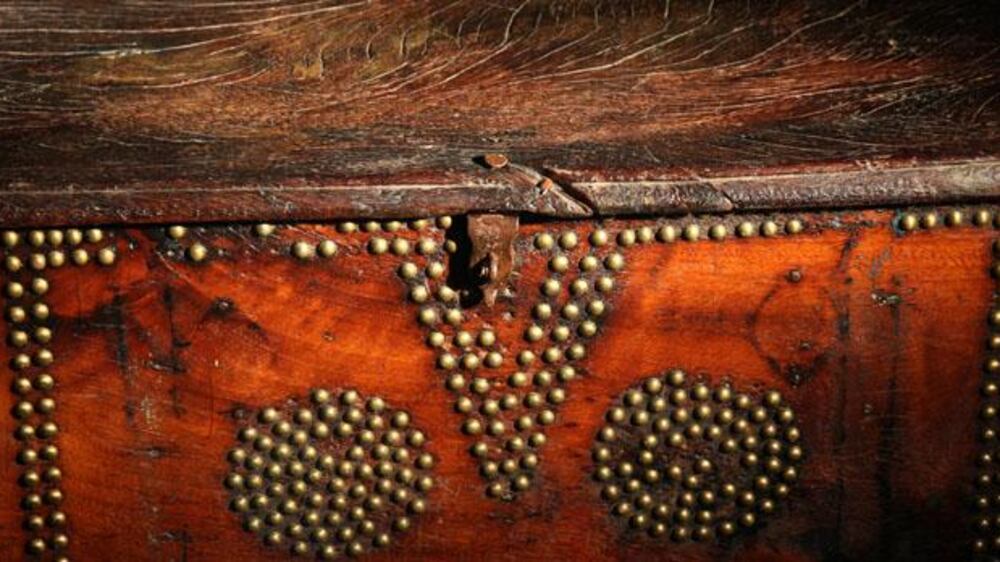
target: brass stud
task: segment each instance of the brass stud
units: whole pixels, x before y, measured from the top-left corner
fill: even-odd
[[[788,234],[797,234],[803,231],[804,227],[803,222],[798,219],[791,219],[785,224],[785,229]]]
[[[636,237],[638,242],[643,243],[648,243],[652,241],[655,236],[654,232],[652,228],[648,226],[642,226],[636,230]]]
[[[567,271],[569,267],[569,260],[566,256],[562,255],[557,255],[552,258],[549,262],[549,268],[554,272],[561,273]]]
[[[194,262],[203,262],[208,256],[208,250],[206,246],[199,242],[196,242],[187,249],[188,258]]]
[[[619,246],[628,247],[634,245],[636,242],[636,235],[635,231],[626,229],[620,232],[617,236],[616,240]]]
[[[112,265],[115,261],[116,257],[115,251],[113,247],[105,247],[98,251],[97,256],[97,260],[99,264],[106,266]]]
[[[65,237],[64,241],[69,245],[75,246],[80,244],[83,240],[83,232],[78,229],[69,229],[65,231]]]
[[[692,223],[685,226],[683,230],[683,238],[688,241],[697,241],[700,237],[700,226],[694,223]]]
[[[86,250],[81,248],[77,248],[71,252],[70,256],[71,260],[74,264],[79,266],[86,265],[89,261],[89,255]]]
[[[394,238],[391,243],[391,249],[392,253],[398,256],[403,256],[408,254],[410,250],[410,244],[406,239],[402,238]]]
[[[617,271],[621,270],[624,266],[624,258],[621,254],[615,253],[606,257],[604,261],[605,267],[609,270],[613,271]]]
[[[551,234],[547,233],[540,233],[535,237],[534,242],[535,247],[540,250],[547,250],[551,249],[555,245],[555,241]]]
[[[317,245],[316,250],[318,254],[322,257],[330,257],[335,255],[338,251],[338,247],[336,243],[332,240],[328,239],[324,239]]]
[[[711,227],[709,231],[709,237],[713,240],[719,241],[725,239],[728,233],[726,226],[722,224],[716,224]]]
[[[370,253],[377,255],[385,254],[389,249],[389,242],[383,238],[377,237],[371,239],[368,245],[368,249]]]
[[[261,238],[270,236],[275,233],[276,229],[275,225],[266,223],[259,223],[254,226],[254,233]]]
[[[575,232],[570,231],[562,234],[559,238],[559,246],[564,249],[568,250],[576,247],[578,243],[578,237]]]
[[[778,234],[779,229],[777,224],[774,221],[768,220],[761,223],[761,235],[765,237],[772,237]]]
[[[179,240],[187,235],[187,228],[183,226],[179,225],[175,225],[168,227],[167,232],[169,237],[175,240]]]
[[[663,225],[657,230],[656,237],[658,241],[666,243],[674,242],[678,236],[677,229],[672,225]]]
[[[64,252],[60,250],[53,250],[48,253],[46,257],[49,266],[56,268],[62,267],[65,263],[66,259],[66,256]]]
[[[609,240],[608,232],[602,229],[597,229],[590,234],[589,238],[591,245],[596,246],[602,246],[607,244]]]

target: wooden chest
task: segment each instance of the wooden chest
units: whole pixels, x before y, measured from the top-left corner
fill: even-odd
[[[847,3],[508,1],[101,3],[47,0],[0,7],[0,218],[6,391],[0,393],[0,559],[69,561],[465,560],[790,561],[990,560],[1000,554],[1000,301],[1000,68],[997,11],[986,2]]]

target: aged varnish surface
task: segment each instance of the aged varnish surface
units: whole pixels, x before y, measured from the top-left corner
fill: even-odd
[[[1000,559],[1000,241],[1000,16],[991,2],[470,0],[434,1],[270,0],[235,2],[17,0],[0,5],[0,333],[6,388],[0,395],[0,560],[93,561],[394,560],[417,561],[955,561]]]
[[[0,467],[0,531],[6,560],[38,550],[45,559],[281,560],[299,551],[309,559],[355,555],[372,560],[711,560],[961,560],[994,544],[994,375],[1000,368],[989,352],[991,327],[1000,322],[992,307],[993,213],[986,208],[947,210],[524,224],[518,230],[513,274],[488,306],[453,266],[462,263],[452,236],[464,219],[301,225],[34,231],[5,234],[6,352],[14,387],[3,395],[7,459]]]
[[[134,2],[119,4],[49,1],[7,3],[0,13],[0,110],[0,217],[40,226],[87,222],[311,219],[362,216],[403,217],[485,210],[524,211],[563,216],[603,213],[703,211],[978,200],[990,195],[998,176],[998,18],[994,3],[978,1],[852,2],[500,1],[416,1]],[[488,172],[475,160],[489,152],[506,152],[514,166]],[[549,189],[535,189],[545,176],[553,180]]]

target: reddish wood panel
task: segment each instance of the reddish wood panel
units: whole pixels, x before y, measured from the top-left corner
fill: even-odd
[[[427,512],[413,517],[413,527],[385,549],[363,555],[365,560],[964,560],[971,553],[971,506],[983,348],[993,283],[988,274],[992,230],[972,226],[899,234],[889,213],[805,216],[805,230],[791,237],[641,243],[619,249],[626,262],[607,301],[610,308],[551,427],[532,486],[507,502],[488,498],[459,415],[436,360],[396,271],[404,258],[366,253],[369,234],[344,234],[322,224],[286,228],[263,240],[244,227],[193,229],[177,244],[157,229],[112,232],[119,253],[114,266],[46,269],[55,332],[56,419],[72,560],[285,560],[288,550],[265,547],[228,508],[226,453],[235,445],[240,412],[306,396],[312,387],[353,388],[410,412],[436,462]],[[677,543],[631,531],[600,496],[591,451],[607,410],[625,389],[672,368],[756,394],[778,389],[795,411],[806,455],[788,498],[753,531],[741,532],[733,540]],[[485,376],[500,381],[513,372],[548,259],[532,246],[535,233],[577,231],[583,248],[595,222],[522,225],[512,294],[501,292],[493,309],[481,304],[466,309],[468,324],[494,326],[506,362]],[[21,519],[13,417],[3,417],[5,462],[0,463],[0,538],[4,559],[22,559],[26,538]],[[304,261],[288,255],[294,240],[336,240],[337,255]],[[398,234],[415,244],[420,236],[444,242],[439,230]],[[201,264],[188,259],[196,240],[211,249]],[[604,224],[610,232],[659,223],[614,221]],[[14,396],[4,391],[0,404],[13,408]]]

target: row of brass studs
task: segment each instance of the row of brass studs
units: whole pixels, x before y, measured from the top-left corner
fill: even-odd
[[[65,497],[59,485],[64,475],[57,464],[59,450],[55,442],[60,429],[53,418],[56,402],[53,393],[58,380],[50,373],[56,357],[48,347],[53,338],[53,312],[44,299],[52,287],[44,271],[70,263],[81,266],[90,262],[92,255],[100,265],[112,265],[116,259],[116,249],[101,229],[35,230],[26,232],[6,231],[2,233],[5,275],[4,294],[6,302],[5,317],[8,327],[8,346],[14,350],[10,363],[15,376],[11,387],[17,398],[13,413],[18,422],[14,436],[21,444],[15,460],[22,468],[18,482],[25,491],[20,504],[25,512],[24,528],[31,533],[26,545],[27,553],[39,556],[51,551],[60,562],[69,560],[64,554],[69,544],[66,528],[67,516],[59,509]]]
[[[987,319],[990,333],[986,343],[987,357],[984,363],[980,394],[980,428],[981,452],[978,459],[977,490],[974,503],[977,513],[975,524],[977,538],[972,549],[979,554],[1000,552],[1000,476],[997,472],[1000,452],[998,445],[998,424],[997,413],[1000,409],[1000,301],[994,288],[991,309]],[[1000,279],[1000,240],[994,240],[991,250],[993,255],[990,272],[995,279]]]
[[[405,237],[396,237],[392,235],[408,230],[420,232],[434,225],[434,221],[427,219],[419,219],[407,222],[399,221],[369,221],[361,223],[349,222],[339,222],[336,226],[338,233],[347,234],[362,232],[374,234],[366,247],[371,254],[390,253],[399,256],[405,256],[414,251],[426,255],[432,252],[424,241],[413,246]],[[290,255],[304,261],[308,261],[318,258],[331,258],[338,254],[340,247],[336,241],[327,237],[317,240],[298,238],[290,242],[287,248]],[[193,262],[200,263],[212,257],[213,251],[206,241],[197,239],[183,250],[184,257]],[[190,237],[191,231],[187,226],[175,225],[166,228],[166,235],[178,244]],[[262,223],[253,226],[252,231],[255,236],[262,239],[274,237],[278,231],[278,227],[272,224]],[[443,221],[451,221],[446,216]]]
[[[980,394],[980,410],[979,437],[981,444],[977,460],[976,494],[973,502],[975,510],[973,551],[978,555],[1000,552],[1000,474],[996,470],[1000,451],[997,447],[1000,428],[997,424],[997,413],[1000,409],[1000,326],[1000,297],[994,288],[991,309],[987,321],[991,332],[986,343],[987,357],[984,363]],[[930,230],[940,227],[955,228],[971,226],[983,228],[1000,228],[1000,213],[984,208],[955,208],[942,210],[908,211],[898,213],[894,220],[894,226],[903,233]],[[995,240],[992,245],[992,258],[989,272],[994,279],[1000,279],[1000,240]]]
[[[23,233],[15,231],[3,231],[2,236],[2,245],[6,249],[4,269],[11,274],[24,270],[42,271],[48,268],[60,268],[68,263],[79,266],[87,265],[92,259],[102,265],[111,265],[115,262],[117,254],[114,245],[106,245],[99,247],[107,242],[104,231],[97,229],[70,229],[66,230],[34,230]]]
[[[426,494],[435,484],[430,474],[436,460],[423,449],[428,437],[413,425],[409,413],[393,408],[380,397],[363,398],[357,391],[347,390],[336,394],[324,389],[314,389],[308,401],[291,400],[278,407],[263,408],[246,419],[235,435],[238,443],[228,454],[231,470],[224,482],[230,493],[230,508],[242,517],[244,529],[259,536],[267,546],[286,546],[292,554],[313,556],[327,561],[343,554],[354,556],[391,544],[393,535],[409,530],[413,519],[427,510]]]
[[[601,497],[610,505],[612,515],[628,523],[628,527],[655,537],[669,536],[674,542],[699,541],[732,536],[740,529],[752,529],[777,508],[799,476],[798,467],[804,455],[794,413],[777,391],[767,391],[760,399],[736,392],[727,384],[711,387],[701,382],[691,383],[683,371],[673,370],[663,376],[650,378],[625,392],[606,414],[606,425],[599,430],[593,452],[595,480],[601,484]]]
[[[921,212],[908,212],[900,213],[894,221],[898,229],[905,232],[910,232],[922,229],[933,229],[942,225],[948,227],[959,227],[969,225],[981,227],[1000,227],[1000,214],[987,209],[977,208],[979,209],[951,209],[942,211],[936,210],[929,210]]]

